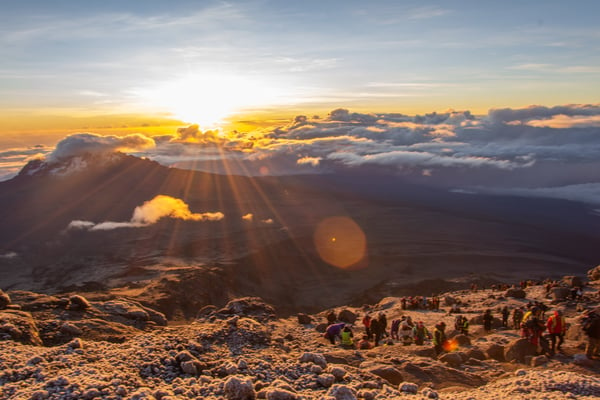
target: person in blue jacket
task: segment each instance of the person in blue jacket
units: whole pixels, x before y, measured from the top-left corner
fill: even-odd
[[[340,338],[341,340],[341,332],[344,327],[345,327],[345,323],[339,323],[335,324],[330,324],[326,329],[324,336],[326,338],[332,343],[330,344],[335,344],[335,341],[336,337]]]

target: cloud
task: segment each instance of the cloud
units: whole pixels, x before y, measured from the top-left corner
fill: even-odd
[[[222,139],[220,138],[218,130],[213,130],[201,131],[198,124],[194,124],[187,127],[177,129],[177,136],[171,141],[179,141],[193,143],[215,143],[222,142]]]
[[[159,195],[135,208],[131,220],[126,222],[118,222],[108,221],[99,223],[95,223],[90,221],[75,220],[68,225],[67,230],[80,229],[93,231],[106,230],[110,230],[120,228],[135,228],[148,226],[154,224],[163,218],[167,218],[179,219],[189,221],[217,221],[224,218],[224,214],[220,212],[194,213],[190,211],[189,207],[183,200],[164,195]]]
[[[600,183],[588,183],[584,184],[568,185],[563,186],[553,187],[527,188],[497,188],[493,189],[487,188],[481,188],[482,192],[509,195],[513,195],[527,197],[546,197],[569,200],[582,202],[596,205],[600,205]]]
[[[64,159],[89,153],[95,154],[104,153],[110,153],[118,151],[127,152],[141,151],[146,150],[155,146],[155,141],[141,134],[132,134],[124,136],[105,136],[92,133],[79,133],[68,136],[59,142],[53,152],[47,158],[47,162],[56,162]]]
[[[297,160],[297,164],[302,165],[310,165],[314,167],[318,166],[321,160],[321,158],[319,157],[302,157]]]
[[[243,216],[242,217],[243,220],[248,221],[252,221],[253,219],[253,215],[252,213],[248,213]]]

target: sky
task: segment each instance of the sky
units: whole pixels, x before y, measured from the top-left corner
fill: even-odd
[[[494,177],[495,188],[556,192],[560,186],[573,193],[573,185],[596,185],[600,180],[594,170],[600,151],[600,23],[600,1],[452,1],[309,1],[295,2],[260,0],[236,1],[126,1],[25,0],[3,3],[0,15],[0,178],[11,178],[30,158],[60,153],[57,143],[119,143],[122,136],[139,134],[155,143],[136,152],[168,165],[202,167],[211,160],[232,158],[248,172],[276,174],[335,170],[339,168],[383,168],[432,180],[443,178],[446,171],[467,168],[455,185],[469,187],[478,186]],[[64,137],[89,132],[103,137],[86,136]],[[267,165],[264,159],[279,160]]]

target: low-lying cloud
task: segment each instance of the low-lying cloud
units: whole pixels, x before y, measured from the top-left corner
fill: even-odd
[[[111,230],[121,228],[134,228],[145,227],[154,224],[163,218],[168,218],[179,219],[187,221],[217,221],[224,218],[224,214],[220,212],[194,213],[190,211],[189,207],[183,200],[165,195],[158,195],[151,200],[144,203],[134,209],[133,215],[130,221],[121,222],[107,221],[99,223],[95,223],[90,221],[75,220],[68,225],[67,230],[78,229],[93,231]]]
[[[155,142],[153,139],[141,134],[132,134],[124,136],[105,136],[92,133],[80,133],[68,136],[59,142],[53,152],[48,155],[47,161],[54,162],[71,157],[77,156],[88,153],[94,154],[105,153],[110,153],[118,151],[127,152],[143,151],[155,146]]]

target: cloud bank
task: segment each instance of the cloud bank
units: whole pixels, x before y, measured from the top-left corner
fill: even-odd
[[[92,133],[81,133],[68,136],[59,142],[53,152],[48,155],[47,162],[56,162],[67,158],[81,155],[87,153],[93,154],[110,153],[118,151],[125,152],[133,152],[146,150],[155,146],[155,141],[141,134],[132,134],[124,136],[105,136]]]
[[[163,218],[167,218],[179,219],[187,221],[217,221],[224,218],[224,214],[220,212],[194,213],[190,211],[189,207],[183,200],[165,195],[159,195],[135,208],[131,220],[124,222],[118,222],[108,221],[99,223],[95,223],[90,221],[75,220],[70,223],[67,228],[68,230],[79,229],[93,231],[99,231],[116,229],[121,228],[134,228],[145,227],[154,224]]]
[[[593,196],[583,191],[584,185],[600,183],[600,104],[572,104],[552,107],[538,106],[492,109],[485,115],[475,115],[468,111],[433,112],[421,115],[408,115],[400,113],[358,113],[341,107],[324,116],[298,115],[287,123],[246,131],[202,131],[197,124],[180,128],[171,135],[153,136],[131,135],[123,137],[103,136],[88,133],[69,136],[60,142],[47,159],[54,160],[87,152],[103,152],[126,151],[149,158],[167,166],[196,169],[214,173],[256,176],[265,175],[309,174],[329,173],[395,175],[420,184],[474,190],[478,188],[501,189],[539,189],[571,186],[574,192],[573,197],[589,202]],[[264,121],[259,124],[247,124],[251,126],[264,126]],[[10,152],[10,157],[20,157]],[[554,193],[549,190],[540,193]]]

